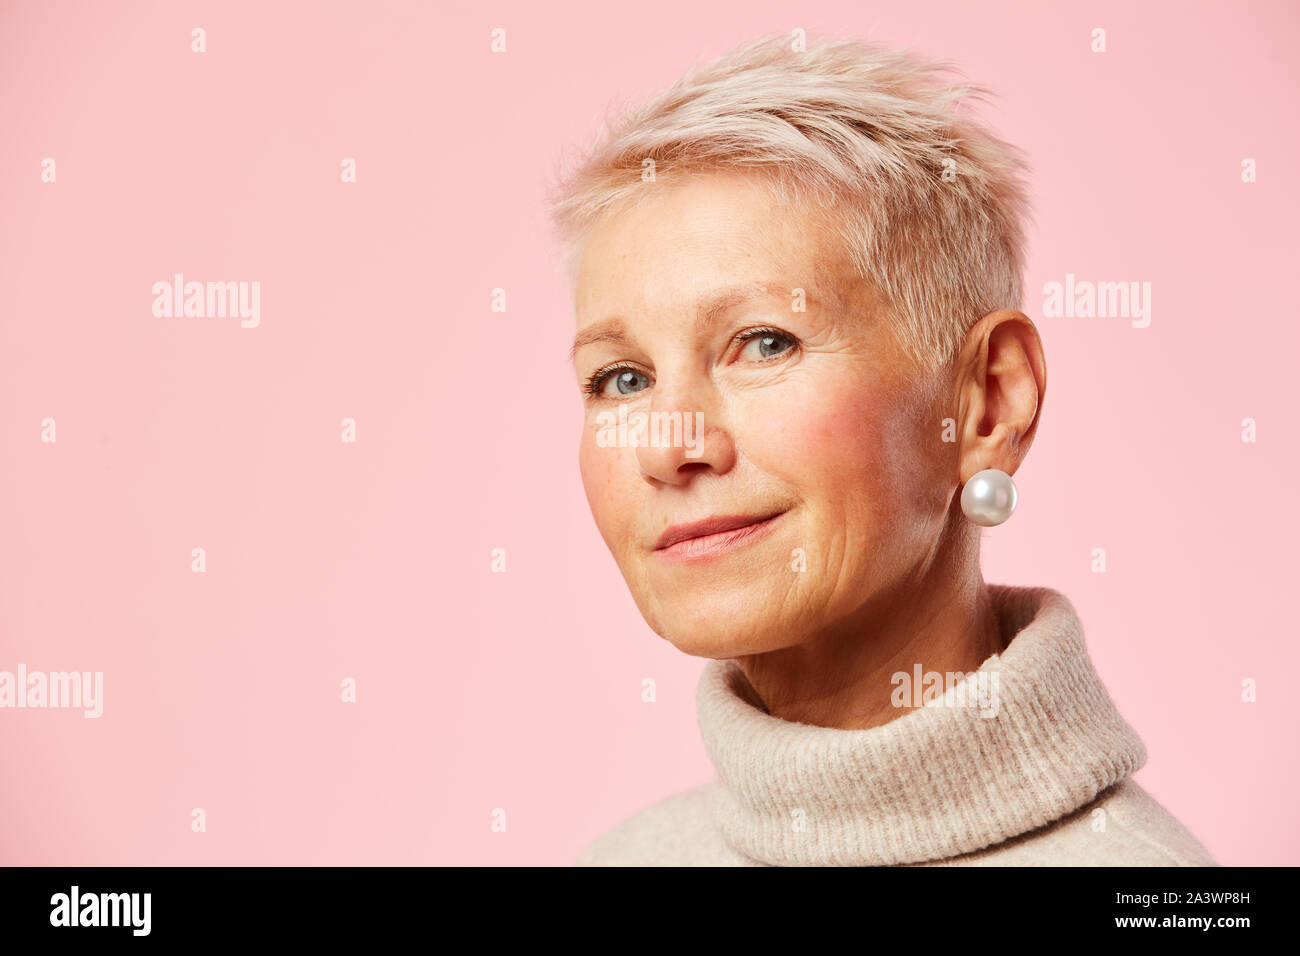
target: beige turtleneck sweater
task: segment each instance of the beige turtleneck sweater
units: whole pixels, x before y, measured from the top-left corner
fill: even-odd
[[[575,865],[1069,865],[1182,866],[1217,865],[1197,839],[1129,777],[1146,761],[1146,747],[1116,709],[1086,653],[1081,623],[1068,599],[1052,589],[989,586],[1005,649],[983,663],[985,687],[997,686],[996,714],[954,704],[953,693],[875,728],[847,731],[788,721],[770,715],[735,661],[707,661],[698,686],[697,707],[703,741],[717,773],[711,782],[664,799],[601,836],[582,853]]]

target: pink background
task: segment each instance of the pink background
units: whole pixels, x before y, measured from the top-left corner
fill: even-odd
[[[1015,519],[985,536],[987,580],[1058,587],[1079,607],[1098,669],[1152,755],[1136,777],[1226,864],[1299,864],[1297,708],[1285,702],[1300,664],[1295,618],[1297,263],[1296,13],[1289,3],[830,3],[465,3],[5,3],[0,18],[0,443],[0,669],[104,671],[104,716],[93,721],[72,710],[0,710],[0,862],[23,864],[563,864],[621,818],[712,775],[695,727],[694,686],[703,661],[681,655],[644,625],[589,516],[576,468],[581,402],[565,358],[573,321],[543,205],[545,182],[562,152],[586,142],[607,102],[652,95],[697,59],[767,31],[832,30],[952,59],[999,95],[988,119],[1031,156],[1036,207],[1024,306],[1045,336],[1051,385]],[[1066,276],[1153,283],[1151,327],[1121,319],[1042,319],[1043,284]],[[220,318],[153,318],[151,285],[180,271],[190,279],[262,282],[260,327]],[[507,53],[489,52],[491,28],[507,29]],[[1089,52],[1092,28],[1106,28],[1109,52]],[[358,681],[358,703],[339,702],[342,678]],[[358,183],[340,183],[342,158],[357,159]],[[1092,548],[1106,548],[1109,572],[1090,572]],[[657,680],[658,703],[641,703],[641,678]],[[207,53],[190,52],[192,27],[207,29]],[[1258,183],[1240,181],[1242,158],[1258,160]],[[190,571],[191,548],[207,549],[207,573]],[[57,444],[40,442],[43,418],[57,420]],[[1258,702],[1240,702],[1242,679],[1258,681]],[[339,440],[343,417],[357,420],[357,443]],[[40,181],[42,158],[56,159],[57,183]],[[494,547],[507,549],[507,573],[490,571]],[[207,811],[207,832],[190,832],[193,807]],[[1258,443],[1241,442],[1245,417],[1258,421]],[[506,289],[507,312],[491,311],[492,289]],[[506,833],[490,829],[496,807],[506,810]]]

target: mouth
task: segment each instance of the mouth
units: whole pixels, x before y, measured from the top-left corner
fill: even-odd
[[[777,512],[765,515],[742,515],[720,516],[689,524],[670,527],[659,537],[654,553],[662,559],[677,563],[713,557],[758,540],[770,533],[785,512]]]

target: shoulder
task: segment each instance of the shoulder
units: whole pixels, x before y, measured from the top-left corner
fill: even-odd
[[[713,826],[708,807],[708,792],[712,784],[705,784],[669,796],[626,819],[591,843],[574,862],[574,866],[686,866],[715,865],[728,862],[729,853]]]
[[[1190,866],[1214,866],[1218,865],[1206,848],[1178,819],[1141,787],[1130,779],[1117,787],[1104,805],[1105,812],[1126,834],[1167,858],[1167,865]]]
[[[1130,778],[1103,792],[1096,800],[1058,821],[981,851],[956,858],[950,862],[960,864],[1006,866],[1217,866],[1216,861],[1196,837],[1146,791]]]

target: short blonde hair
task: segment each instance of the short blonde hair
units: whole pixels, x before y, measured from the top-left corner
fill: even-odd
[[[566,252],[569,281],[574,281],[584,242],[596,220],[608,210],[653,193],[653,183],[711,170],[738,169],[757,174],[780,201],[815,201],[830,212],[856,268],[885,298],[906,353],[922,367],[935,368],[954,357],[967,331],[982,315],[1000,308],[1020,308],[1024,262],[1023,220],[1030,214],[1022,176],[1029,168],[1019,151],[994,136],[960,109],[966,101],[988,99],[986,89],[949,79],[953,66],[849,39],[810,40],[804,52],[786,35],[769,35],[742,44],[704,66],[694,66],[664,93],[605,126],[595,145],[569,171],[559,170],[551,190],[551,215]],[[654,182],[643,181],[644,161],[653,160]]]

